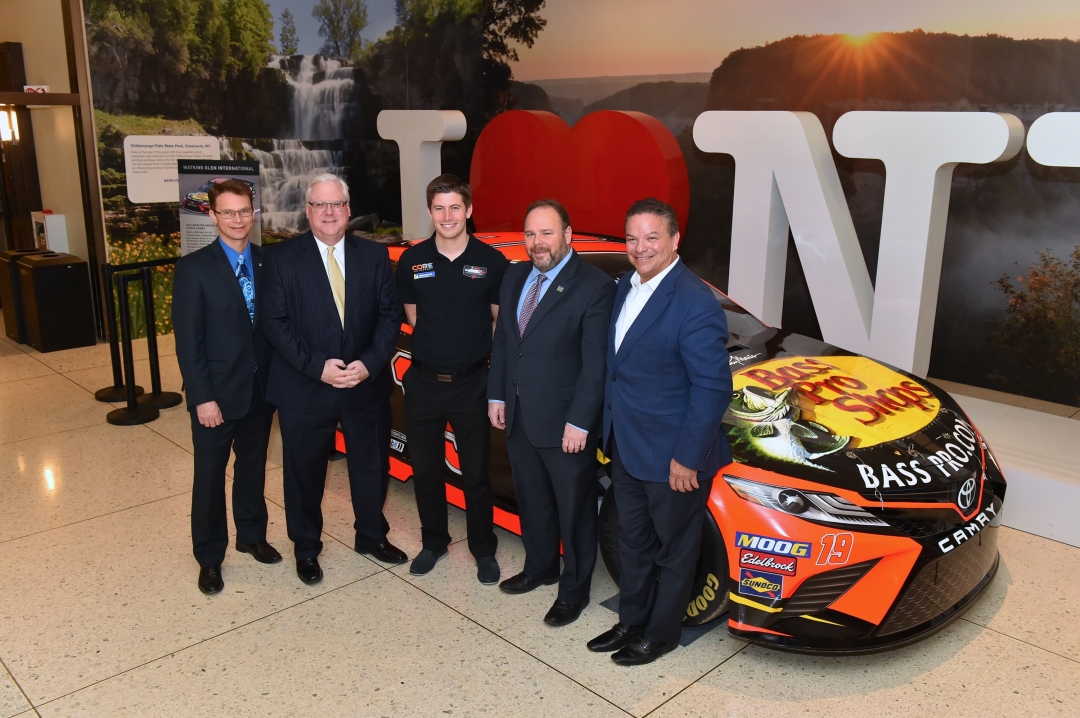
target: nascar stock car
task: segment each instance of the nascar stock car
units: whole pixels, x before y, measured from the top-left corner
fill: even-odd
[[[1006,483],[996,460],[962,409],[946,392],[927,381],[812,338],[768,327],[714,288],[727,317],[734,392],[724,423],[734,460],[713,481],[695,584],[683,625],[698,625],[726,616],[731,635],[774,648],[807,653],[867,653],[900,646],[922,639],[958,618],[986,590],[998,567],[997,532]],[[404,430],[401,380],[410,363],[410,326],[403,323],[391,368],[395,384],[390,474],[403,481],[411,476],[407,435]],[[504,432],[492,428],[491,472],[497,525],[521,534]],[[601,556],[616,581],[619,573],[616,508],[605,457],[597,452]],[[616,278],[631,268],[622,242],[575,234],[572,245],[581,257]],[[452,426],[446,426],[447,500],[464,507]],[[521,233],[477,234],[513,261],[528,261]],[[391,246],[391,259],[396,261],[405,246]]]

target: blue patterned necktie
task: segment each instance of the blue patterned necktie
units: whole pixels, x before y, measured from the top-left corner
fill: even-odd
[[[244,256],[242,254],[238,256],[236,273],[244,298],[251,321],[254,322],[255,305],[254,304],[254,288],[250,273],[246,264]]]

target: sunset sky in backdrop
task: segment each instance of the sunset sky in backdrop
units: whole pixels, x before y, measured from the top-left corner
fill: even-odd
[[[926,31],[976,35],[994,33],[1015,38],[1080,38],[1080,0],[845,0],[562,0],[548,0],[541,14],[549,22],[532,49],[520,49],[521,61],[513,67],[517,80],[528,80],[617,75],[641,75],[712,72],[730,52],[741,47],[753,47],[794,35],[904,31],[920,28]],[[296,18],[301,53],[316,54],[322,44],[311,12],[316,0],[267,0],[275,19],[275,38],[280,30],[278,19],[282,10],[288,6]],[[395,24],[394,0],[367,0],[370,21],[363,37],[376,40]]]
[[[521,61],[513,67],[516,79],[528,80],[615,75],[669,74],[713,71],[730,52],[741,47],[753,47],[794,35],[843,33],[857,35],[869,32],[922,30],[974,35],[993,33],[1016,38],[1080,38],[1080,1],[1072,0],[898,0],[678,0],[548,0],[541,14],[549,21],[532,49],[520,51]]]

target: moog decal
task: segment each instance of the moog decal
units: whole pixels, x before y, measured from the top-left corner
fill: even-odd
[[[794,542],[789,540],[757,535],[737,531],[735,542],[736,547],[740,549],[751,549],[781,556],[787,556],[801,558],[811,558],[811,543],[801,542]]]

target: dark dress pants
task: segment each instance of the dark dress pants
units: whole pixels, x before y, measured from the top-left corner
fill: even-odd
[[[707,500],[711,490],[712,478],[698,474],[699,488],[688,492],[677,492],[666,482],[638,480],[628,473],[623,465],[613,435],[612,444],[612,478],[618,512],[618,534],[621,565],[619,611],[621,623],[637,626],[646,625],[644,637],[656,643],[674,643],[679,641],[682,621],[689,602],[698,561]]]
[[[565,453],[561,447],[535,448],[526,434],[520,404],[515,409],[507,445],[522,528],[522,539],[526,552],[524,571],[528,576],[541,577],[560,575],[560,539],[562,543],[564,565],[560,579],[558,599],[568,603],[579,604],[588,599],[597,550],[596,440],[588,441],[584,450],[578,453]]]
[[[455,437],[461,472],[461,485],[465,496],[468,543],[471,553],[478,558],[495,556],[498,541],[493,530],[493,494],[489,474],[491,440],[487,406],[487,370],[483,369],[458,381],[443,382],[419,371],[408,370],[403,379],[405,422],[417,504],[422,530],[423,547],[438,554],[446,550],[451,540],[448,530],[445,481],[445,432],[449,422]]]
[[[318,557],[323,547],[321,539],[323,520],[321,505],[324,493],[328,461],[334,446],[336,429],[339,423],[345,440],[351,499],[354,513],[355,547],[359,550],[370,548],[386,540],[387,524],[382,514],[386,486],[380,441],[385,432],[383,425],[387,412],[380,401],[377,405],[326,412],[304,412],[278,409],[283,447],[284,497],[289,538],[294,542],[294,555],[297,560]]]
[[[268,517],[264,494],[266,458],[274,408],[264,402],[259,382],[254,380],[252,398],[248,413],[241,419],[229,420],[211,429],[199,424],[196,409],[190,409],[194,452],[194,479],[192,497],[191,526],[194,556],[202,567],[221,565],[228,545],[228,531],[225,494],[226,471],[231,451],[236,453],[232,494],[232,504],[237,542],[256,543],[265,540]]]

